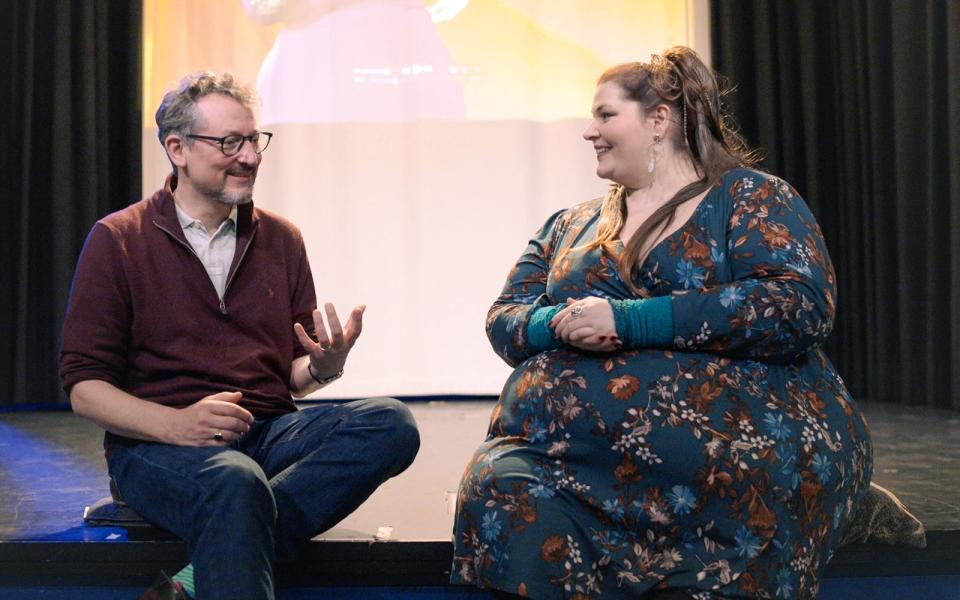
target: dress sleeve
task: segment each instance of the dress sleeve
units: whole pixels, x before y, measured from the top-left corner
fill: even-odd
[[[788,183],[756,171],[726,184],[731,210],[727,228],[726,256],[732,279],[730,283],[676,294],[673,298],[674,344],[677,349],[713,352],[720,355],[750,358],[770,362],[788,362],[823,343],[832,329],[835,312],[835,275],[820,229],[804,201]]]
[[[567,211],[563,210],[553,214],[530,241],[526,249],[510,272],[502,292],[488,311],[486,321],[486,332],[495,352],[513,367],[542,350],[528,343],[527,335],[527,324],[536,308],[551,306],[556,303],[546,295],[546,285],[552,257],[567,221]]]
[[[80,255],[72,284],[62,332],[62,343],[60,357],[60,375],[64,389],[68,396],[73,385],[83,380],[103,380],[119,388],[123,388],[126,371],[132,313],[127,279],[121,259],[125,252],[124,245],[112,228],[97,222],[88,235]]]

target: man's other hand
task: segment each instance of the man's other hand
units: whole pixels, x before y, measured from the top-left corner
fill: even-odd
[[[221,392],[206,397],[184,409],[178,410],[169,433],[170,443],[183,446],[225,446],[238,438],[249,430],[254,418],[251,413],[237,404],[243,396],[240,392]]]

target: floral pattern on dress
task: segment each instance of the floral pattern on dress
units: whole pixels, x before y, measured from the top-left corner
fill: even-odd
[[[679,588],[696,597],[815,598],[823,569],[839,542],[842,527],[867,488],[872,474],[872,448],[864,419],[821,347],[831,330],[835,308],[835,276],[817,224],[802,199],[782,180],[753,170],[739,169],[727,173],[700,203],[688,221],[654,248],[640,272],[640,282],[655,296],[672,294],[674,341],[671,349],[637,348],[610,353],[586,353],[570,347],[538,353],[527,345],[525,327],[534,309],[590,295],[618,299],[634,297],[617,273],[615,253],[585,247],[595,238],[601,200],[593,200],[553,215],[529,244],[488,315],[487,332],[494,348],[514,369],[494,409],[487,438],[475,454],[461,481],[455,525],[452,581],[538,598],[634,598],[656,588]]]

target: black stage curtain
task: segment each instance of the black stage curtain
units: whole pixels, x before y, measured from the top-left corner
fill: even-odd
[[[713,67],[738,87],[729,102],[747,140],[766,151],[765,169],[790,181],[805,198],[819,219],[838,274],[838,318],[827,350],[856,398],[960,409],[960,291],[960,2],[945,0],[713,0],[711,9]]]
[[[0,234],[0,328],[5,338],[0,347],[0,405],[65,403],[57,375],[60,329],[76,260],[86,235],[98,217],[129,204],[140,195],[141,163],[141,88],[140,65],[142,6],[140,1],[4,0],[0,5],[0,188],[7,194]]]

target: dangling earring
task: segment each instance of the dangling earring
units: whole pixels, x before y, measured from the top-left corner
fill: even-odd
[[[689,139],[687,125],[687,107],[686,102],[684,97],[682,101],[683,127],[683,134],[685,145],[689,148]]]
[[[654,143],[650,146],[649,155],[650,155],[647,167],[648,173],[653,173],[655,170],[657,161],[662,150],[661,138],[659,134],[654,134]]]

